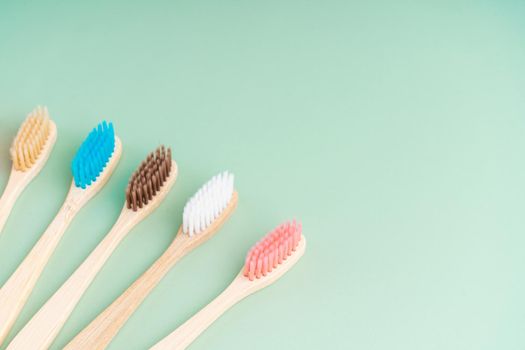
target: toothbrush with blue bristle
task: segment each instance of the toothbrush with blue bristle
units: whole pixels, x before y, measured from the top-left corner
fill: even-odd
[[[42,272],[70,223],[83,206],[100,191],[112,174],[120,158],[122,149],[120,140],[115,135],[113,124],[104,121],[92,130],[77,152],[72,162],[71,168],[73,176],[73,180],[68,194],[59,212],[27,256],[3,286],[0,290],[0,345],[4,341],[26,302]]]

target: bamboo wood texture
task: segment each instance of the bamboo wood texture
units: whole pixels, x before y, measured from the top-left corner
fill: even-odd
[[[182,226],[178,231],[175,238],[168,248],[158,260],[117,299],[100,314],[66,346],[64,350],[97,350],[106,348],[129,318],[166,274],[181,258],[213,236],[230,216],[236,208],[238,200],[238,193],[234,191],[232,199],[221,215],[205,231],[191,237],[182,232]]]
[[[0,199],[0,234],[10,214],[15,202],[19,196],[31,181],[37,176],[44,166],[48,159],[56,142],[57,136],[57,129],[54,122],[50,120],[50,126],[49,135],[41,154],[38,157],[35,163],[26,172],[17,170],[12,165],[12,167],[8,182],[4,191]]]
[[[180,350],[185,349],[205,330],[226,311],[242,299],[267,286],[273,283],[281,277],[301,258],[305,251],[306,243],[305,237],[301,235],[301,239],[295,252],[290,256],[281,264],[266,276],[251,281],[243,275],[244,267],[230,285],[214,300],[173,332],[151,348],[149,350]]]
[[[144,219],[158,207],[175,182],[177,175],[177,165],[173,160],[173,168],[171,173],[160,190],[150,202],[144,207],[135,212],[128,208],[125,204],[118,219],[111,230],[86,259],[68,279],[42,307],[16,336],[6,349],[11,350],[37,350],[48,349],[60,331],[79,301],[106,261],[132,228]]]
[[[0,290],[0,344],[4,341],[26,302],[43,270],[49,260],[67,228],[77,213],[90,199],[96,195],[107,182],[117,165],[120,158],[122,149],[120,140],[116,137],[115,150],[107,165],[97,180],[90,186],[85,189],[77,188],[73,182],[63,205],[54,219],[26,257]]]

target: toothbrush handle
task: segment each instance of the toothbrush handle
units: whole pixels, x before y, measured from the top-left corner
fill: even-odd
[[[121,215],[116,223],[111,230],[87,258],[68,279],[40,309],[17,335],[6,349],[13,350],[39,350],[48,349],[60,331],[86,290],[111,254],[129,231],[132,225],[127,220],[123,220],[124,215]]]
[[[29,182],[24,174],[13,169],[12,170],[8,182],[2,195],[0,198],[0,232],[1,232],[6,222],[17,199],[21,193],[25,188]]]
[[[105,349],[120,330],[129,318],[175,263],[183,257],[187,252],[183,243],[184,239],[184,235],[178,234],[176,238],[170,246],[156,262],[139,278],[117,299],[100,314],[65,347],[64,350],[92,350]]]
[[[246,284],[242,280],[243,277],[240,273],[235,280],[217,297],[214,300],[170,334],[151,348],[149,350],[180,350],[185,349],[204,331],[227,310],[252,292],[249,288],[245,288]]]
[[[48,261],[65,231],[69,225],[77,210],[66,202],[38,241],[23,261],[0,290],[0,344],[3,342],[20,313]]]
[[[306,242],[304,236],[302,236],[294,253],[286,259],[273,271],[263,278],[251,281],[243,275],[244,267],[233,281],[218,297],[169,335],[153,346],[150,350],[180,350],[184,349],[188,346],[210,325],[227,310],[242,299],[273,283],[283,276],[288,270],[296,264],[305,252]]]

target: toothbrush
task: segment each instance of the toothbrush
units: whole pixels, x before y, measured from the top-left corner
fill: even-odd
[[[213,301],[177,329],[154,346],[149,350],[177,350],[184,349],[188,346],[209,326],[227,310],[242,299],[274,282],[284,275],[301,257],[304,253],[306,245],[305,239],[301,232],[301,225],[294,221],[282,224],[251,248],[247,255],[244,267],[230,285]]]
[[[55,123],[49,118],[49,114],[47,108],[38,106],[29,114],[24,122],[20,127],[11,147],[10,152],[12,160],[12,166],[11,171],[7,185],[0,199],[0,233],[17,199],[26,187],[39,173],[47,161],[57,139],[57,129]]]
[[[0,290],[0,344],[4,341],[26,302],[42,272],[67,228],[77,213],[104,185],[108,180],[120,159],[121,151],[121,144],[119,139],[115,137],[113,125],[103,122],[93,129],[87,138],[80,147],[72,163],[73,180],[68,194],[59,212],[27,256]]]
[[[68,344],[64,349],[69,350],[86,350],[105,349],[128,319],[166,274],[181,258],[213,236],[234,211],[239,197],[234,189],[234,180],[232,174],[225,172],[214,177],[204,185],[200,189],[185,205],[183,213],[183,222],[170,246],[160,258],[116,300],[108,307]]]
[[[6,349],[13,350],[35,350],[48,349],[62,328],[82,296],[104,264],[118,245],[134,226],[143,220],[157,208],[170,190],[177,177],[177,165],[171,158],[171,150],[162,146],[148,156],[132,175],[128,184],[125,195],[126,201],[119,217],[111,230],[86,259],[68,279],[41,308],[15,337]]]

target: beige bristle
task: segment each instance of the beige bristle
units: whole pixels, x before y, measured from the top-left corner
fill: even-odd
[[[49,137],[50,131],[50,120],[47,108],[38,106],[28,116],[19,129],[10,150],[12,160],[15,169],[19,171],[26,171],[33,166],[42,152]]]

